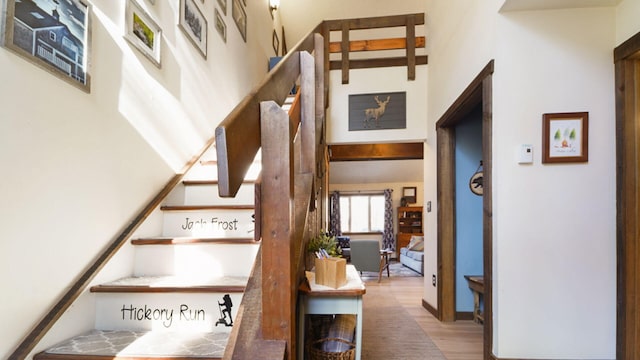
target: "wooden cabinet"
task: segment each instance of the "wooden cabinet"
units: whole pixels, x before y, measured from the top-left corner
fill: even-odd
[[[412,207],[397,207],[397,221],[398,225],[397,234],[396,255],[399,259],[400,248],[404,247],[409,243],[412,236],[414,235],[423,236],[423,208],[420,206],[414,206]]]

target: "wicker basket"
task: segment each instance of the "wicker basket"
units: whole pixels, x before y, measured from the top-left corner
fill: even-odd
[[[309,343],[307,347],[307,352],[310,360],[355,360],[355,344],[345,340],[338,338],[325,338]],[[350,346],[350,349],[342,352],[328,352],[321,350],[321,344],[328,341],[336,341],[344,343]]]

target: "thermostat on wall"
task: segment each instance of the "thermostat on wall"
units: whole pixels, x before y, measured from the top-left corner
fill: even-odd
[[[533,146],[529,144],[522,144],[518,150],[517,157],[517,159],[518,163],[523,164],[528,164],[533,163]]]

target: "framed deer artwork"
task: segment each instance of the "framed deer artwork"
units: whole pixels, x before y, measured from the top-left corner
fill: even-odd
[[[358,94],[349,95],[349,131],[373,130],[394,129],[402,129],[406,128],[406,92],[390,92],[386,93]]]

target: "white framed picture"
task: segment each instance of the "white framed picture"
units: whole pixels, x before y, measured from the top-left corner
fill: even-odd
[[[127,0],[125,12],[125,39],[129,42],[149,59],[157,67],[161,67],[161,53],[162,31],[155,21],[151,17],[135,0]]]

